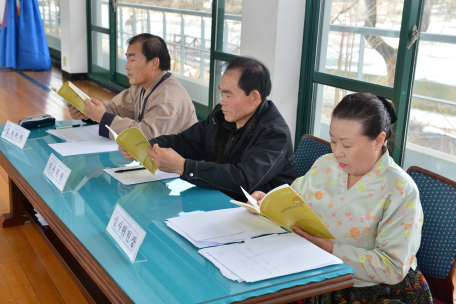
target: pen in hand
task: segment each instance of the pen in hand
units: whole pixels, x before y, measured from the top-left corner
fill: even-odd
[[[120,173],[134,171],[147,169],[145,167],[141,167],[139,168],[123,169],[114,171],[114,173]]]
[[[82,126],[79,124],[75,124],[77,125],[73,125],[65,126],[57,127],[54,129],[60,129],[69,128],[78,127]]]

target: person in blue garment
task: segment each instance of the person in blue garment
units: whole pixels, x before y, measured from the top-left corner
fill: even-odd
[[[38,1],[30,0],[21,0],[19,10],[16,0],[7,0],[5,13],[4,22],[0,31],[0,67],[4,67],[27,70],[47,70],[51,69],[51,61],[49,51],[41,17]]]

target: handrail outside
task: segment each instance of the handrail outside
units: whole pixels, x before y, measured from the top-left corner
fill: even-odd
[[[205,22],[204,18],[212,18],[212,12],[203,12],[184,9],[180,9],[134,4],[119,2],[117,4],[120,11],[120,27],[119,31],[121,54],[123,54],[124,39],[123,35],[124,31],[123,32],[122,8],[129,8],[133,9],[133,23],[136,24],[136,9],[146,10],[147,16],[147,27],[150,28],[150,18],[149,11],[163,12],[162,22],[163,32],[163,38],[167,44],[180,47],[180,73],[185,74],[185,50],[188,49],[200,52],[200,66],[198,67],[200,71],[200,80],[204,80],[205,57],[209,55],[210,50],[206,49],[205,28]],[[184,15],[189,16],[196,16],[200,17],[201,34],[199,47],[187,45],[185,43],[185,22]],[[166,31],[166,13],[180,14],[181,20],[180,42],[175,42],[167,40]],[[225,29],[224,34],[224,49],[228,49],[228,32],[229,28],[228,24],[228,20],[235,21],[242,21],[242,15],[226,14],[224,16]],[[134,25],[132,26],[134,36],[136,33],[136,29]],[[102,4],[108,4],[108,1],[102,1]]]

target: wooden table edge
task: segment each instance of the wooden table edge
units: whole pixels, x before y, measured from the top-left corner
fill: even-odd
[[[281,303],[287,303],[334,291],[351,287],[354,285],[353,276],[352,274],[348,274],[333,278],[332,278],[317,282],[313,282],[303,285],[299,285],[284,289],[271,293],[249,298],[235,303],[249,304],[258,303],[276,304]]]

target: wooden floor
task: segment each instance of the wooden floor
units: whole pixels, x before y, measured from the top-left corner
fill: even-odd
[[[87,302],[75,283],[43,239],[30,223],[23,226],[0,229],[0,304],[7,303],[75,303],[79,304]],[[33,115],[45,113],[53,115],[58,120],[70,120],[66,105],[56,93],[49,92],[49,88],[59,88],[66,80],[62,79],[60,67],[53,67],[51,71],[41,72],[22,72],[14,70],[0,68],[0,124],[5,124],[7,120],[17,123],[21,119]],[[73,82],[88,95],[103,101],[110,100],[114,94],[104,90],[87,81]],[[9,213],[9,197],[7,180],[7,174],[0,166],[0,214]]]

